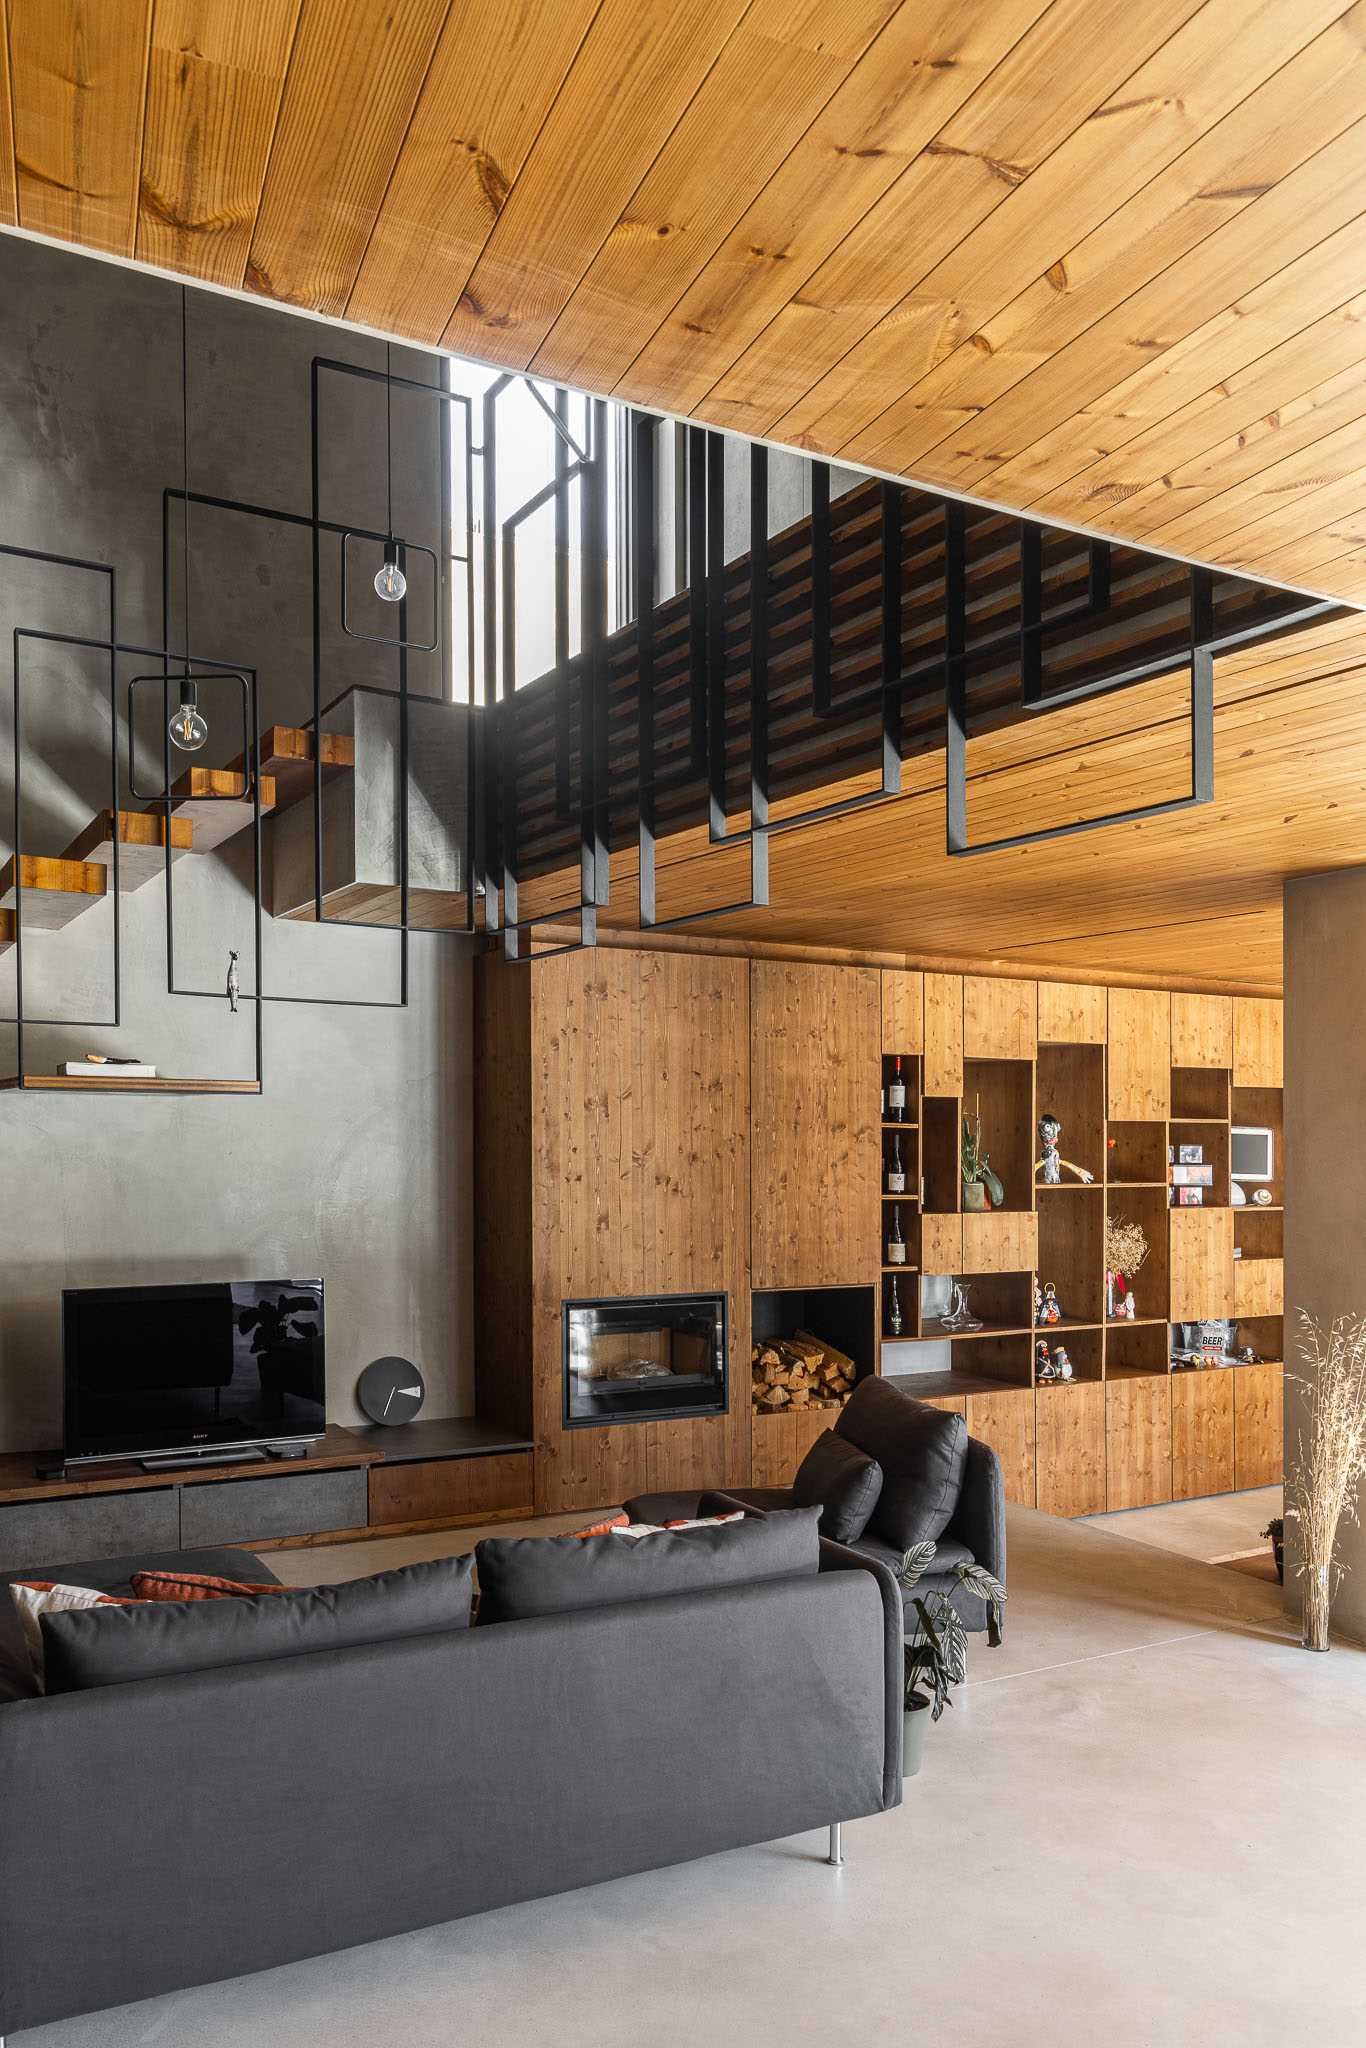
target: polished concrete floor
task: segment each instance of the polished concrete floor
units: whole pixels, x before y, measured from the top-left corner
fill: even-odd
[[[1343,1646],[1320,1658],[1299,1650],[1273,1587],[1091,1528],[1012,1509],[1009,1629],[1001,1651],[974,1642],[970,1683],[931,1738],[925,1767],[899,1810],[846,1828],[847,1867],[826,1868],[823,1833],[753,1848],[22,2035],[23,2048],[456,2048],[792,2048],[915,2042],[1017,2048],[1353,2048],[1366,2040],[1366,1960],[1358,1936],[1365,1809],[1366,1653]],[[287,1554],[291,1577],[340,1576],[337,1552]],[[356,1571],[393,1559],[369,1544],[350,1548]],[[451,1854],[480,1854],[450,1816]]]
[[[1088,1524],[1113,1535],[1211,1564],[1269,1550],[1268,1540],[1262,1533],[1272,1518],[1283,1515],[1283,1487],[1275,1486],[1087,1517]]]

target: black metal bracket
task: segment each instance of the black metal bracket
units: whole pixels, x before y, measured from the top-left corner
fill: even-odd
[[[440,644],[440,568],[435,551],[423,544],[393,537],[398,567],[404,570],[409,553],[418,553],[427,557],[432,565],[432,637],[426,641],[363,632],[349,623],[348,545],[352,540],[369,539],[369,535],[355,529],[346,529],[341,538],[341,625],[343,633],[354,639],[388,647],[421,653],[434,652]]]

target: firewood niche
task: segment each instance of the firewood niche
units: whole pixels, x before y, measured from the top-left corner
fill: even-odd
[[[776,1338],[754,1345],[752,1353],[752,1406],[765,1413],[810,1408],[839,1409],[853,1388],[859,1372],[852,1358],[832,1343],[800,1328],[787,1338]]]

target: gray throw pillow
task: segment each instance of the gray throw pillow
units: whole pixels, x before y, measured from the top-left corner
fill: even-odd
[[[476,1558],[480,1592],[479,1624],[513,1621],[764,1580],[817,1573],[819,1566],[819,1516],[816,1508],[801,1508],[716,1526],[662,1531],[633,1539],[609,1533],[594,1537],[492,1538],[477,1545]]]
[[[861,1536],[869,1523],[883,1485],[883,1472],[878,1462],[830,1429],[817,1439],[793,1477],[792,1502],[799,1507],[815,1505],[821,1507],[820,1535],[840,1543],[851,1543]]]
[[[468,1628],[470,1623],[472,1560],[468,1555],[422,1563],[338,1585],[187,1602],[157,1602],[71,1611],[42,1617],[47,1694],[387,1641],[400,1637]]]
[[[860,1382],[841,1415],[837,1433],[881,1463],[884,1484],[871,1519],[872,1532],[903,1551],[922,1541],[937,1541],[948,1526],[957,1507],[966,1467],[968,1436],[964,1417],[920,1402],[884,1380],[870,1377]]]

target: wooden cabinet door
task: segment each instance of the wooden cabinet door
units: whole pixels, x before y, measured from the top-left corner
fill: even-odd
[[[1105,1044],[1107,1037],[1107,992],[1104,986],[1042,982],[1038,986],[1038,1038],[1040,1042],[1072,1044]]]
[[[1113,1511],[1167,1502],[1172,1498],[1171,1383],[1167,1373],[1114,1379],[1106,1382],[1106,1507]]]
[[[1230,997],[1173,992],[1171,996],[1171,1065],[1181,1067],[1205,1067],[1228,1070],[1233,1064],[1233,1003]]]
[[[885,1055],[921,1053],[924,1047],[923,991],[924,977],[919,971],[883,970],[881,977],[882,1007],[882,1050]]]
[[[1235,1087],[1264,1087],[1279,1088],[1283,1086],[1283,1006],[1280,1001],[1245,998],[1233,998],[1233,1082]]]
[[[1170,1318],[1171,1322],[1230,1317],[1235,1314],[1235,1262],[1233,1258],[1233,1212],[1229,1209],[1176,1209],[1170,1211]]]
[[[1274,1316],[1283,1314],[1284,1262],[1279,1258],[1252,1258],[1244,1257],[1234,1262],[1234,1313],[1240,1318]]]
[[[1036,1392],[1037,1504],[1041,1511],[1058,1516],[1074,1516],[1102,1512],[1106,1505],[1105,1450],[1105,1386],[1097,1381],[1050,1385]]]
[[[1284,1473],[1283,1426],[1283,1366],[1276,1361],[1254,1366],[1232,1368],[1234,1416],[1234,1483],[1239,1490],[1281,1483]]]
[[[969,976],[963,980],[963,1052],[967,1059],[1006,1059],[1033,1060],[1037,1049],[1037,983],[1030,981],[989,977]]]
[[[959,976],[925,973],[923,982],[924,1070],[923,1090],[926,1095],[961,1096],[963,1088],[963,982]]]
[[[751,963],[751,1238],[754,1288],[808,1287],[876,1282],[880,1268],[880,1151],[878,1119],[882,992],[878,970],[757,960]]]
[[[962,1215],[962,1272],[966,1274],[1003,1272],[1016,1273],[1034,1272],[1038,1263],[1038,1218],[1035,1212],[1004,1210],[984,1213],[966,1212]]]
[[[1234,1485],[1234,1385],[1238,1368],[1218,1368],[1205,1371],[1184,1372],[1171,1375],[1173,1498],[1179,1500],[1230,1491]]]
[[[757,1487],[790,1487],[796,1471],[817,1439],[839,1419],[833,1409],[822,1407],[772,1414],[752,1411],[752,1464],[753,1484]]]
[[[1114,1121],[1166,1120],[1170,1113],[1170,996],[1164,991],[1112,988],[1108,992],[1108,1115]]]
[[[1033,1389],[1023,1388],[987,1394],[974,1394],[967,1397],[966,1416],[970,1436],[992,1448],[1000,1459],[1006,1500],[1032,1507],[1037,1504],[1036,1448],[1036,1407]]]
[[[963,1269],[963,1252],[962,1217],[957,1214],[925,1212],[921,1220],[921,1265],[924,1272],[939,1275],[960,1273]]]

